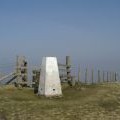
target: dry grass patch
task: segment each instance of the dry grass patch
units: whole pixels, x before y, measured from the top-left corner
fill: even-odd
[[[72,119],[79,120],[120,120],[120,84],[104,84],[100,85],[85,85],[81,86],[77,85],[74,87],[70,87],[66,85],[63,88],[63,97],[61,98],[55,98],[51,99],[43,97],[39,97],[33,93],[33,90],[29,88],[18,89],[12,86],[1,87],[0,90],[0,117],[3,117],[4,119],[11,120],[74,120]]]

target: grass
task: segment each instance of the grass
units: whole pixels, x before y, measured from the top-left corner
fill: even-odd
[[[61,98],[51,98],[39,97],[33,93],[33,89],[30,88],[18,89],[12,86],[6,86],[0,87],[0,120],[52,120],[120,120],[120,84],[112,84],[108,83],[110,84],[92,85],[83,85],[81,86],[77,85],[74,87],[70,87],[66,85],[63,85],[63,97]]]

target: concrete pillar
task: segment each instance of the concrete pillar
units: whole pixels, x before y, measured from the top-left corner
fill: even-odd
[[[58,67],[57,58],[55,57],[44,57],[42,61],[41,70],[40,78],[39,82],[39,86],[38,93],[39,95],[43,95],[47,97],[56,96],[60,96],[62,95],[61,84],[59,75],[59,71]]]

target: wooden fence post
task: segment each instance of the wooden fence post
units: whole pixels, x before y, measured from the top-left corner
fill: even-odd
[[[105,72],[103,70],[103,83],[105,80]]]
[[[92,75],[91,77],[92,81],[92,85],[94,82],[94,70],[92,68]]]
[[[86,67],[85,76],[85,83],[87,83],[88,77],[88,69]]]
[[[119,77],[119,73],[116,73],[116,77],[117,81],[120,81]]]
[[[114,82],[115,80],[115,75],[113,71],[112,78]]]
[[[100,70],[98,70],[98,83],[102,82],[101,81],[100,74]]]
[[[117,81],[117,73],[115,71],[115,81]]]
[[[112,82],[111,71],[110,73],[110,82]]]
[[[66,56],[66,67],[67,77],[68,83],[71,82],[71,63],[70,56]]]
[[[17,79],[16,77],[17,81],[16,83],[19,87],[20,85],[23,86],[27,86],[28,82],[28,68],[26,67],[28,67],[26,58],[24,57],[26,56],[17,56],[16,61],[16,73]]]
[[[20,80],[18,79],[20,79],[19,74],[20,74],[19,71],[19,63],[18,62],[19,56],[16,56],[16,71],[17,79],[16,77],[17,84]]]
[[[107,71],[107,82],[109,82],[109,73]]]
[[[81,76],[80,71],[80,67],[79,65],[78,72],[78,83],[80,83]]]

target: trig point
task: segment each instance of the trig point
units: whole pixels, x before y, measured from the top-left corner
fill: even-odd
[[[59,71],[58,67],[57,58],[55,57],[44,57],[42,61],[41,70],[40,78],[39,82],[39,86],[38,93],[40,95],[45,95],[47,97],[57,96],[61,96],[62,95],[61,84],[59,75]]]

